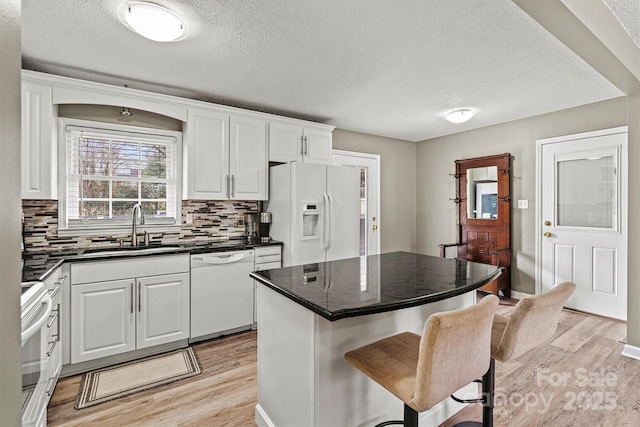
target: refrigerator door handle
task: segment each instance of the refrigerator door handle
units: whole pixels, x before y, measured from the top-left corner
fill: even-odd
[[[329,197],[327,193],[323,193],[323,198],[324,204],[323,202],[322,214],[321,249],[324,250],[328,250],[328,242],[327,235],[328,227],[329,203]]]
[[[332,214],[333,216],[332,207],[332,197],[330,193],[327,193],[327,199],[329,203],[328,206],[328,210],[327,221],[328,225],[327,236],[326,248],[327,250],[331,248],[332,244],[332,238],[331,240],[332,232]]]

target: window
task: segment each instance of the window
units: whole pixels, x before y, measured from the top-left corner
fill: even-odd
[[[180,225],[181,198],[179,180],[180,172],[181,134],[177,132],[68,119],[60,119],[60,133],[64,148],[61,157],[61,202],[59,208],[60,228],[77,232],[122,231],[131,227],[133,206],[141,204],[147,229]]]

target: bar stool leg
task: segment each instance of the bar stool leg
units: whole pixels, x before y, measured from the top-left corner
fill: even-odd
[[[482,382],[482,386],[483,398],[487,400],[483,403],[483,427],[493,427],[494,394],[495,390],[495,361],[492,356],[490,360],[490,367],[483,377]]]
[[[404,408],[404,426],[407,427],[418,427],[418,412],[413,409],[407,405],[405,403]]]
[[[490,360],[490,366],[487,372],[483,375],[482,380],[483,419],[481,423],[473,421],[464,421],[456,424],[452,427],[493,427],[493,417],[495,385],[495,361],[492,357]]]

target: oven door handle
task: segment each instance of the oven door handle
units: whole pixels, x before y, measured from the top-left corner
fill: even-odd
[[[41,317],[36,321],[31,326],[21,333],[21,341],[23,345],[40,329],[49,318],[52,312],[52,301],[48,293],[45,293],[42,302],[44,304],[47,306],[45,311]]]

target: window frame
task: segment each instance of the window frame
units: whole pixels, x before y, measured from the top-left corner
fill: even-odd
[[[73,127],[88,128],[94,130],[117,133],[121,132],[140,135],[150,135],[175,139],[174,155],[175,159],[175,202],[176,210],[174,223],[167,221],[155,223],[151,220],[138,227],[139,231],[160,232],[175,232],[181,230],[182,214],[182,183],[183,177],[182,173],[183,161],[183,133],[178,131],[93,121],[60,117],[58,121],[57,135],[58,139],[58,188],[59,192],[58,209],[58,236],[92,235],[99,234],[124,234],[132,232],[130,220],[89,220],[82,223],[70,224],[67,211],[68,200],[67,187],[69,177],[67,172],[67,126]]]

